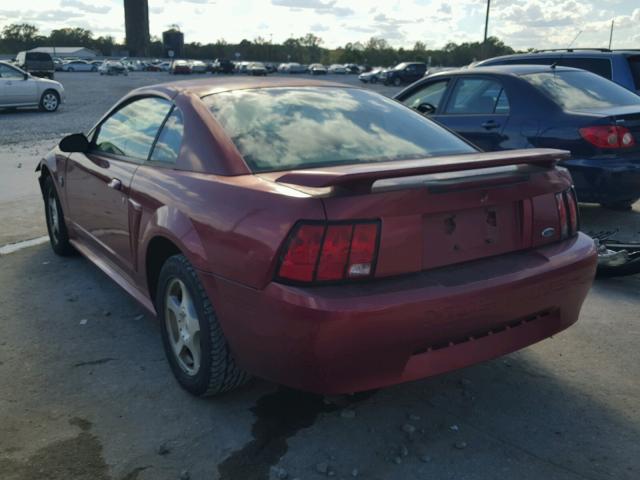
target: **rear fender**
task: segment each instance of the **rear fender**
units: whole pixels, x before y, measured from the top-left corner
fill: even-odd
[[[205,271],[209,269],[207,256],[198,234],[191,220],[183,213],[174,207],[165,205],[157,209],[143,226],[139,235],[132,235],[132,237],[140,239],[137,251],[137,272],[146,272],[146,254],[151,240],[157,237],[162,237],[172,242],[196,269]]]

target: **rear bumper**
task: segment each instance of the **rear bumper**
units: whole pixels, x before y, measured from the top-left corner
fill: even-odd
[[[637,159],[603,158],[579,159],[571,159],[561,163],[570,170],[576,188],[579,201],[584,202],[609,203],[640,199],[640,154]]]
[[[353,392],[376,388],[447,372],[511,352],[544,339],[566,328],[575,322],[595,274],[596,254],[592,239],[582,234],[570,240],[530,251],[510,254],[407,276],[354,285],[302,288],[272,283],[263,290],[255,290],[204,273],[200,275],[206,290],[213,301],[226,336],[240,365],[252,374],[286,385],[314,392],[329,394]]]

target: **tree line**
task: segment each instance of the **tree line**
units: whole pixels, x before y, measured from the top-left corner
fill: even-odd
[[[448,43],[441,49],[430,49],[423,41],[416,41],[412,48],[393,48],[384,38],[372,37],[366,43],[356,42],[332,49],[323,47],[323,39],[311,33],[299,38],[289,38],[279,45],[261,37],[234,44],[221,39],[213,43],[204,44],[197,42],[185,43],[183,57],[193,59],[211,59],[220,58],[269,61],[276,62],[322,63],[326,64],[343,63],[367,64],[374,66],[391,66],[403,61],[421,61],[440,66],[462,66],[476,60],[514,53],[514,50],[495,37],[489,37],[485,43],[480,42]],[[101,36],[95,37],[91,31],[83,28],[64,28],[52,30],[49,35],[42,35],[36,26],[25,23],[4,26],[0,35],[0,53],[10,54],[40,46],[77,46],[89,48],[104,56],[115,56],[126,50],[126,45],[118,44],[113,36]],[[165,57],[165,49],[160,38],[152,37],[149,46],[150,57],[159,58]]]

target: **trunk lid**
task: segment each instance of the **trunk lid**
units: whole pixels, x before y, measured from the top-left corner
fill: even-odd
[[[333,189],[320,192],[328,220],[381,219],[381,228],[375,277],[382,277],[415,272],[534,247],[559,240],[558,217],[554,194],[569,188],[571,182],[567,173],[554,167],[556,161],[568,158],[568,152],[546,149],[533,149],[524,151],[495,152],[436,158],[416,161],[334,167],[282,173],[276,181],[309,189]],[[553,235],[543,236],[540,232],[550,227],[554,229]]]

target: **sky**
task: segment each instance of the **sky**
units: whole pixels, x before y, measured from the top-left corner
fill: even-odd
[[[382,37],[395,47],[411,47],[417,41],[425,42],[428,48],[439,48],[449,42],[482,41],[487,0],[350,0],[149,0],[150,34],[158,36],[172,24],[178,24],[185,35],[185,42],[211,43],[223,38],[231,44],[260,37],[278,44],[290,36],[299,37],[311,32],[323,39],[323,46],[333,48],[352,42],[364,42],[372,36]],[[613,48],[640,48],[640,0],[492,0],[489,33],[516,49],[567,47],[573,42],[573,47],[608,47],[611,21],[615,21]],[[44,33],[66,26],[88,28],[96,35],[112,35],[121,42],[124,38],[123,0],[0,0],[0,28],[11,23],[26,22],[34,24]]]

